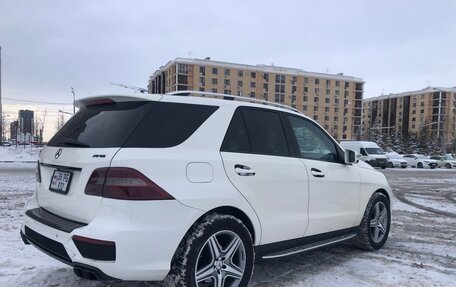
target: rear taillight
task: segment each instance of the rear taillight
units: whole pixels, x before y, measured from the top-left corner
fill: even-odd
[[[85,189],[85,193],[89,195],[101,196],[107,198],[129,200],[169,200],[174,198],[159,186],[135,169],[120,167],[114,167],[110,168],[101,168],[94,170]]]
[[[37,166],[35,172],[36,181],[39,183],[41,183],[41,177],[40,164],[38,160],[37,162]]]

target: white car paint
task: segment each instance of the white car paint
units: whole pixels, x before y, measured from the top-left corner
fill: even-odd
[[[41,168],[41,181],[34,196],[26,205],[25,210],[42,207],[58,216],[88,224],[69,233],[63,232],[41,223],[26,215],[21,229],[23,233],[26,226],[44,236],[62,244],[72,261],[95,267],[111,277],[127,280],[163,280],[168,273],[174,253],[185,234],[200,217],[214,209],[224,207],[236,208],[246,215],[252,226],[255,235],[254,246],[323,233],[359,225],[367,204],[373,193],[380,190],[386,192],[391,198],[391,191],[385,177],[364,162],[354,164],[334,163],[300,158],[224,152],[219,150],[234,112],[239,107],[251,107],[283,112],[314,121],[299,113],[281,108],[252,103],[205,98],[155,95],[101,96],[79,100],[80,105],[92,100],[111,99],[118,101],[157,101],[220,106],[184,143],[168,148],[76,148],[64,147],[59,158],[54,158],[59,147],[44,146],[39,158],[40,162],[47,165]],[[91,173],[98,167],[131,167],[140,172],[169,193],[176,200],[156,201],[152,200],[142,201],[119,200],[85,195],[84,188]],[[71,239],[75,235],[115,242],[117,255],[115,262],[106,262],[88,259],[82,256]],[[75,172],[69,193],[65,195],[49,192],[48,188],[52,172],[60,166],[69,166],[82,169]],[[241,176],[235,168],[235,164],[242,164],[254,170],[256,176]],[[312,168],[318,168],[326,177],[321,178],[312,176]],[[106,157],[93,157],[101,153]]]

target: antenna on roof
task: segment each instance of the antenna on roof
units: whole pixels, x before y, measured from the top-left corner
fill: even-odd
[[[137,92],[144,93],[148,93],[148,90],[144,88],[128,85],[117,83],[115,83],[111,82],[110,84],[112,85],[121,87],[129,89],[133,89],[135,92],[136,94]]]

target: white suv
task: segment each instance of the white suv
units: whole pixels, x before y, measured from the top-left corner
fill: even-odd
[[[163,280],[170,286],[246,286],[250,280],[255,259],[279,258],[351,239],[361,248],[371,250],[380,249],[387,239],[391,223],[390,188],[384,176],[364,162],[357,162],[354,151],[344,151],[317,123],[295,110],[282,105],[234,96],[194,92],[180,92],[172,95],[101,96],[82,99],[77,102],[80,109],[41,151],[37,171],[38,188],[26,206],[21,235],[26,244],[30,243],[50,255],[72,266],[77,275],[88,279]]]

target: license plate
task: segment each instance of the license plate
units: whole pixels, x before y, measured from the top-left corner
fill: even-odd
[[[59,193],[63,194],[67,194],[68,193],[71,182],[72,176],[72,172],[59,170],[54,170],[51,180],[49,190]]]

